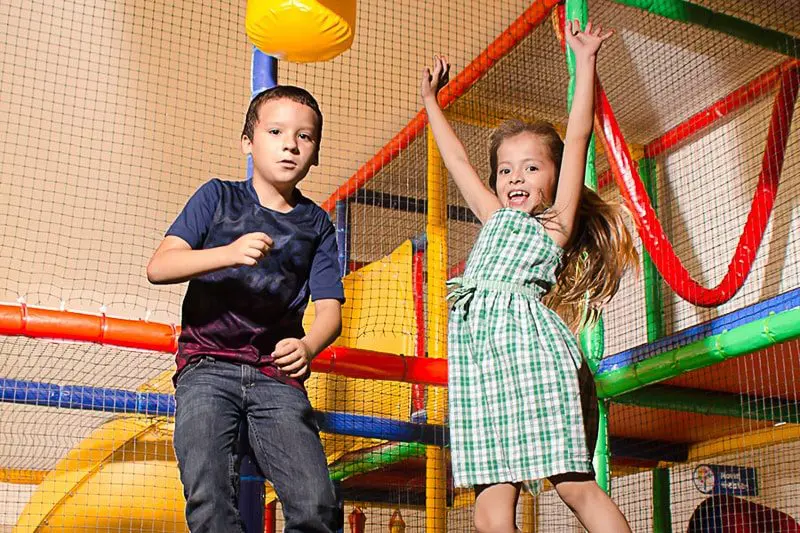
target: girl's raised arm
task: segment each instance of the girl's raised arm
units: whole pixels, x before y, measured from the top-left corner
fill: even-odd
[[[434,56],[433,72],[427,67],[423,70],[420,91],[434,137],[444,162],[469,207],[483,224],[502,206],[496,196],[485,186],[470,162],[466,150],[448,122],[437,100],[438,91],[447,83],[450,67],[445,57]]]
[[[592,22],[588,22],[584,31],[580,31],[580,24],[577,20],[567,22],[565,38],[576,57],[575,90],[564,141],[564,150],[556,195],[552,210],[559,229],[550,232],[556,243],[563,247],[568,243],[572,235],[575,219],[579,204],[584,179],[588,145],[593,126],[596,57],[602,43],[612,35],[613,30],[603,34],[601,26],[593,27]]]

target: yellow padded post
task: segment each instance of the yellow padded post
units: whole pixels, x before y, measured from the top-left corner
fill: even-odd
[[[355,33],[356,9],[356,0],[248,0],[246,10],[245,27],[248,37],[256,47],[266,54],[285,60],[296,62],[307,62],[324,61],[334,58],[351,47]]]

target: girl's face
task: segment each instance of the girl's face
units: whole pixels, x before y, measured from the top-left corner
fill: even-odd
[[[498,148],[497,155],[496,193],[503,207],[521,210],[531,214],[553,204],[556,187],[556,168],[547,145],[539,135],[529,132],[523,132],[505,139]]]

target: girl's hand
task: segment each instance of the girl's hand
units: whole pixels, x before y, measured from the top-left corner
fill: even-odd
[[[433,99],[435,102],[438,92],[449,82],[449,76],[450,64],[445,56],[434,55],[433,72],[428,66],[423,70],[420,88],[421,95],[424,102]]]
[[[614,34],[613,30],[603,33],[602,26],[598,25],[595,29],[591,21],[587,22],[584,32],[580,30],[580,22],[577,20],[566,22],[565,34],[565,38],[570,47],[573,51],[577,59],[590,58],[595,57],[603,42],[609,38]]]

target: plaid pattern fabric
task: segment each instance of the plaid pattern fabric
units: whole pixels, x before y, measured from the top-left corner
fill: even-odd
[[[577,371],[582,361],[576,340],[559,316],[541,303],[540,298],[555,282],[562,252],[536,218],[517,210],[500,208],[485,224],[469,257],[463,277],[449,282],[456,287],[449,297],[453,301],[448,331],[449,385],[449,418],[452,466],[455,485],[460,487],[507,482],[524,482],[532,492],[538,492],[543,478],[565,472],[591,472],[591,456],[586,446]]]

